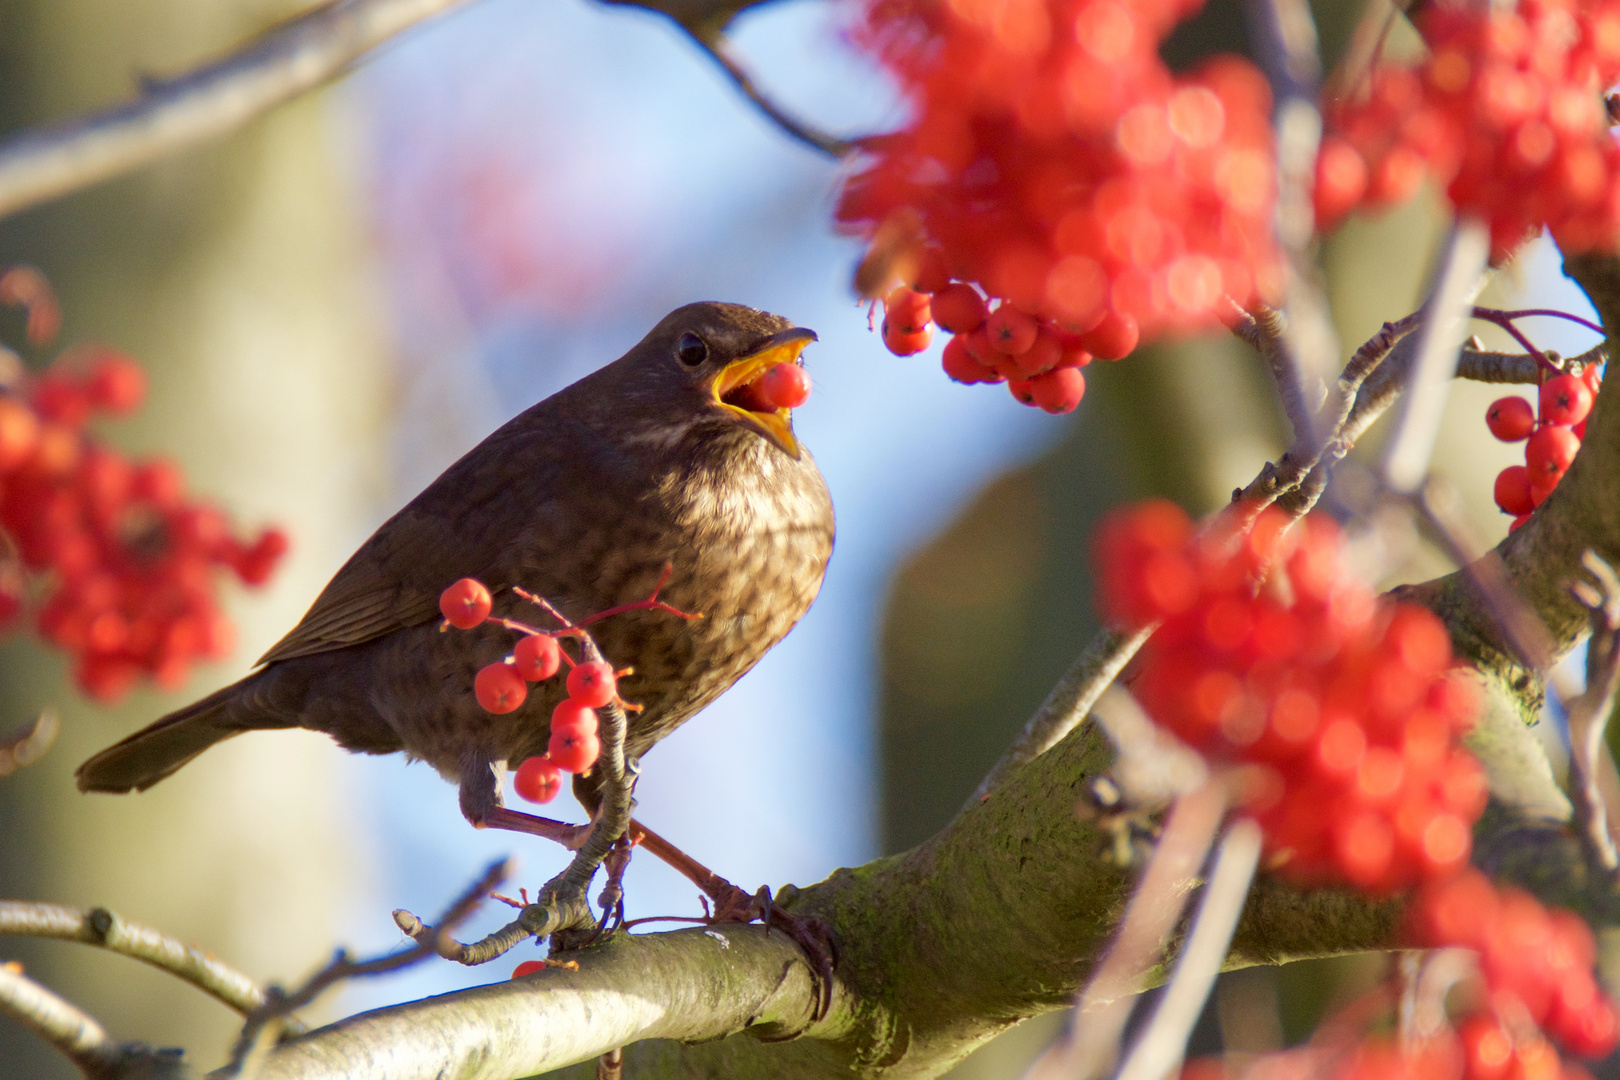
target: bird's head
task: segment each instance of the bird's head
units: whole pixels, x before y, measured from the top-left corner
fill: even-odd
[[[801,458],[802,449],[792,430],[792,408],[775,404],[759,388],[764,375],[779,364],[801,365],[800,355],[817,334],[775,315],[744,306],[717,302],[687,304],[664,318],[633,350],[611,367],[622,369],[620,405],[650,418],[668,415],[672,406],[679,411],[680,432],[719,433],[740,427],[761,436],[794,459]]]

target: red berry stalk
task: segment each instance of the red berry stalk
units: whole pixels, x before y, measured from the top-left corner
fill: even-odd
[[[1228,296],[1241,303],[1276,294],[1280,277],[1270,229],[1274,194],[1269,92],[1261,75],[1245,61],[1222,57],[1188,78],[1171,75],[1156,51],[1174,25],[1200,5],[1182,0],[1040,0],[1014,7],[905,0],[867,0],[858,36],[894,73],[915,109],[907,128],[867,143],[865,166],[844,185],[837,217],[872,245],[856,279],[869,295],[887,294],[884,341],[899,356],[925,349],[935,326],[955,335],[944,360],[948,375],[961,382],[1010,382],[1015,398],[1054,412],[1072,410],[1084,388],[1078,368],[1092,358],[1122,358],[1143,338],[1215,325]],[[896,279],[911,289],[888,293]]]
[[[565,681],[567,696],[552,710],[547,755],[524,760],[515,772],[514,789],[519,796],[534,803],[549,803],[561,789],[561,773],[587,773],[600,757],[598,708],[614,706],[632,710],[639,708],[619,697],[617,683],[620,674],[606,661],[577,661],[559,646],[559,637],[588,641],[586,626],[607,617],[633,610],[660,610],[684,619],[701,617],[680,611],[657,599],[672,570],[668,566],[648,599],[601,611],[574,624],[543,599],[518,588],[517,595],[538,605],[562,624],[558,629],[544,630],[512,619],[491,617],[494,599],[485,585],[468,577],[451,584],[441,593],[440,608],[447,626],[469,631],[491,621],[521,635],[509,656],[479,669],[474,679],[474,694],[481,707],[494,715],[516,712],[527,701],[528,683],[550,680],[566,664],[569,670]],[[781,380],[771,393],[795,393],[802,383],[790,376]],[[799,369],[785,363],[777,367]]]
[[[1332,522],[1311,516],[1292,529],[1280,510],[1263,511],[1245,536],[1218,529],[1198,538],[1186,513],[1166,502],[1149,502],[1117,512],[1100,528],[1095,547],[1100,604],[1106,617],[1119,624],[1163,623],[1142,649],[1133,689],[1151,716],[1188,743],[1216,760],[1262,765],[1259,794],[1250,809],[1264,829],[1273,867],[1304,882],[1344,881],[1380,893],[1453,872],[1466,863],[1471,844],[1470,828],[1484,808],[1485,780],[1477,763],[1457,742],[1475,716],[1473,694],[1455,678],[1448,634],[1437,618],[1421,607],[1383,602],[1340,566],[1341,537]]]
[[[195,660],[224,658],[234,646],[234,629],[218,606],[215,570],[229,567],[246,585],[264,584],[288,546],[285,533],[271,527],[251,541],[237,538],[223,512],[208,503],[187,500],[179,467],[162,458],[133,463],[89,434],[85,425],[98,415],[124,416],[138,409],[145,395],[145,374],[131,357],[100,346],[68,350],[40,375],[19,373],[0,388],[0,520],[6,550],[0,565],[0,625],[14,625],[27,613],[44,639],[75,656],[75,681],[83,691],[103,701],[117,701],[144,675],[166,689],[183,684]],[[12,270],[0,276],[0,300],[28,306],[28,335],[38,345],[49,341],[60,321],[44,280],[31,270]]]

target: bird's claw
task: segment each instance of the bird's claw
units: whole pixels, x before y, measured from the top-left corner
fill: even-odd
[[[830,1010],[836,957],[836,945],[828,925],[818,918],[797,916],[776,903],[769,886],[762,886],[752,896],[728,882],[714,898],[714,908],[707,921],[711,924],[761,922],[768,937],[774,926],[800,947],[817,978],[817,1000],[813,1021],[824,1019]]]

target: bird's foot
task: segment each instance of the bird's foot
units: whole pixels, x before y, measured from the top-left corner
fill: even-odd
[[[817,976],[818,999],[814,1020],[823,1019],[830,1008],[834,966],[836,962],[836,945],[828,925],[818,918],[798,916],[776,903],[769,886],[762,885],[755,893],[750,894],[716,875],[712,884],[705,891],[714,904],[711,914],[705,900],[707,923],[712,924],[761,922],[768,937],[773,929],[781,932],[801,948]]]
[[[637,821],[632,819],[629,833],[638,844],[692,881],[705,895],[706,921],[712,923],[746,923],[757,919],[763,922],[767,935],[775,927],[801,948],[817,978],[817,1001],[814,1019],[823,1019],[830,1008],[836,955],[836,944],[829,926],[819,919],[794,915],[775,901],[767,886],[752,894],[746,893]]]

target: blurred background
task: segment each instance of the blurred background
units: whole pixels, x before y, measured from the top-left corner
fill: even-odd
[[[519,885],[538,886],[562,865],[561,854],[518,837],[471,831],[457,811],[454,790],[424,766],[343,755],[319,734],[273,732],[231,742],[140,797],[79,796],[70,773],[88,753],[245,672],[375,526],[501,421],[623,352],[673,306],[726,298],[775,311],[820,332],[806,359],[816,390],[797,423],[835,494],[840,539],[821,599],[796,631],[728,695],[650,754],[638,793],[644,820],[743,887],[815,882],[836,867],[913,846],[944,825],[1094,628],[1086,554],[1091,527],[1110,506],[1151,492],[1207,513],[1284,446],[1286,433],[1258,364],[1232,339],[1214,337],[1144,349],[1124,364],[1092,366],[1082,408],[1062,419],[1019,406],[999,387],[957,387],[938,373],[938,351],[900,360],[885,352],[848,287],[859,246],[829,226],[841,168],[770,126],[672,24],[643,11],[572,0],[487,0],[416,30],[341,84],[288,105],[224,140],[0,223],[0,262],[39,265],[62,295],[68,340],[99,340],[131,351],[147,365],[153,390],[140,417],[103,430],[121,448],[176,455],[197,492],[222,503],[246,526],[281,523],[294,537],[285,567],[262,592],[227,589],[241,651],[172,696],[142,690],[116,710],[91,706],[66,685],[60,657],[15,638],[0,647],[0,729],[56,701],[65,733],[44,762],[0,781],[0,896],[102,906],[200,944],[261,980],[298,981],[340,944],[365,954],[395,947],[394,907],[433,914],[499,855],[520,856]],[[72,115],[127,98],[140,76],[175,73],[216,55],[300,6],[268,0],[0,0],[0,132]],[[780,0],[741,18],[736,41],[764,87],[790,110],[840,134],[883,130],[905,116],[891,84],[840,36],[848,10],[819,0]],[[202,1068],[219,1062],[236,1029],[230,1012],[141,964],[72,945],[6,939],[0,949],[123,1037],[190,1048]],[[1337,327],[1347,349],[1416,305],[1442,224],[1431,200],[1376,220],[1351,222],[1323,250]],[[1250,1049],[1305,1033],[1326,1001],[1382,969],[1377,958],[1230,978],[1200,1037]],[[1519,450],[1490,440],[1481,419],[1495,388],[1458,387],[1437,454],[1494,540],[1506,531],[1489,484]],[[328,995],[311,1014],[315,1020],[499,978],[536,953],[528,946],[486,969],[435,963]],[[629,916],[698,913],[696,890],[648,859],[636,860],[627,881]],[[1586,308],[1541,247],[1503,278],[1496,301]],[[962,1078],[1013,1074],[1053,1032],[1057,1014],[1020,1026],[961,1065]],[[1215,3],[1166,46],[1173,63],[1242,45],[1236,2]],[[72,1070],[13,1024],[0,1019],[0,1077],[69,1077]],[[1358,5],[1319,5],[1330,60],[1348,39]],[[1551,324],[1537,341],[1573,354],[1592,342]],[[1447,567],[1423,552],[1401,574],[1425,578]],[[0,331],[15,346],[21,319],[2,313]],[[505,921],[495,905],[467,933]]]

